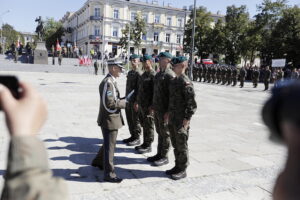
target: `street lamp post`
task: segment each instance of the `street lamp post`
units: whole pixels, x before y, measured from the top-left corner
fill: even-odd
[[[4,48],[3,44],[4,46],[3,35],[3,23],[2,16],[10,12],[10,10],[8,10],[4,12],[0,15],[1,23],[2,27],[1,25],[1,40],[2,54],[4,54]]]
[[[193,16],[193,20],[192,35],[192,42],[190,54],[190,63],[189,78],[192,79],[193,64],[194,60],[193,57],[194,59],[194,54],[195,38],[194,40],[195,34],[195,28],[196,12],[196,0],[194,0],[194,5]]]

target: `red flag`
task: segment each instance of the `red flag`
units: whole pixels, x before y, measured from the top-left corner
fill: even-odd
[[[61,51],[61,47],[59,43],[59,40],[57,39],[56,47],[56,51]]]

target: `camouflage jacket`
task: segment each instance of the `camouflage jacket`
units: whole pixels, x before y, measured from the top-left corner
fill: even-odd
[[[149,72],[145,71],[142,75],[139,82],[139,86],[138,95],[137,100],[138,98],[138,104],[144,109],[148,108],[152,106],[153,97],[154,89],[154,80],[155,72],[153,69]]]
[[[154,89],[153,102],[153,106],[154,110],[164,114],[165,113],[168,111],[169,97],[169,89],[170,81],[175,78],[175,75],[173,71],[168,67],[167,67],[165,71],[161,71],[156,74],[154,78]]]
[[[127,75],[126,88],[126,96],[133,90],[135,90],[134,94],[131,96],[130,101],[129,103],[133,103],[137,102],[138,89],[139,85],[139,80],[141,76],[142,72],[138,69],[134,70],[130,70]]]
[[[193,114],[196,112],[197,106],[195,99],[195,93],[193,85],[189,78],[185,75],[180,75],[182,76],[177,77],[172,80],[169,88],[170,92],[169,106],[168,111],[170,115],[170,121],[173,123],[178,124],[180,125],[184,119],[190,120]]]
[[[43,144],[37,137],[31,136],[26,137],[12,137],[10,143],[8,155],[7,171],[5,177],[4,188],[2,192],[1,200],[64,200],[68,199],[67,187],[63,179],[59,178],[54,178],[52,175],[52,171],[49,169],[47,153]]]

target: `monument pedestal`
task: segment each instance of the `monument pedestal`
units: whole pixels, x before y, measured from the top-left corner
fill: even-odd
[[[34,51],[34,64],[48,64],[48,54],[45,44],[46,43],[42,41],[38,41],[37,44],[37,45]]]

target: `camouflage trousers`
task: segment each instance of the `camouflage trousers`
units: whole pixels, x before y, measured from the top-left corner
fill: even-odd
[[[256,87],[257,87],[259,80],[258,78],[255,78],[251,81],[253,81],[253,86]]]
[[[232,77],[233,86],[235,86],[237,83],[237,77],[233,76],[235,77]]]
[[[181,170],[186,170],[187,166],[189,165],[188,144],[187,144],[189,136],[189,129],[190,128],[186,129],[182,126],[182,122],[181,125],[178,126],[178,124],[172,123],[170,123],[169,126],[170,136],[172,145],[174,149],[175,161],[175,166],[176,166]]]
[[[153,116],[149,114],[149,112],[147,108],[142,108],[140,112],[141,112],[141,116],[140,121],[143,128],[143,144],[150,147],[154,140],[154,118]]]
[[[243,87],[244,87],[244,84],[245,78],[240,78],[240,86]]]
[[[156,131],[158,135],[158,142],[157,151],[157,155],[163,158],[168,157],[168,153],[170,148],[170,134],[168,126],[164,123],[164,116],[163,114],[159,112],[155,112],[154,120],[155,124]]]
[[[140,137],[141,133],[140,117],[140,116],[139,112],[135,112],[134,108],[134,104],[132,103],[130,103],[126,105],[125,111],[128,125],[130,134],[132,138],[138,139]]]

